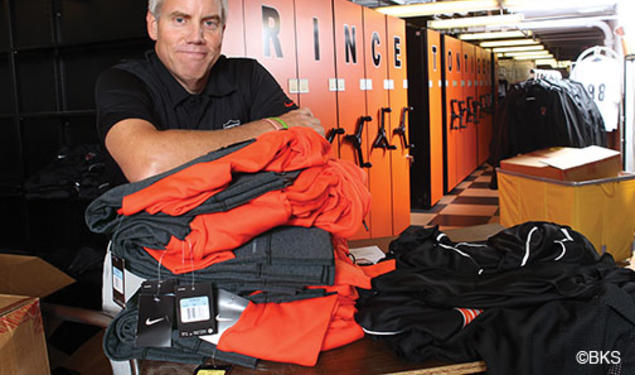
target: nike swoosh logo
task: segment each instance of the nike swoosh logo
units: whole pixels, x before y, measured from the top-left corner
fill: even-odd
[[[235,320],[231,318],[224,318],[217,314],[215,318],[217,322],[231,322]]]
[[[286,102],[284,103],[285,107],[289,108],[295,105],[295,103],[291,101],[292,102]]]
[[[166,318],[164,317],[159,317],[161,318],[153,319],[147,318],[145,322],[146,326],[151,326],[160,322],[164,320]]]

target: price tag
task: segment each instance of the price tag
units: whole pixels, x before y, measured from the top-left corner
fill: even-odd
[[[186,337],[214,334],[217,330],[217,326],[215,316],[215,309],[214,294],[210,283],[198,283],[200,284],[178,286],[176,289],[176,303],[178,314],[178,319],[177,323],[180,337]]]
[[[115,303],[124,308],[125,308],[125,290],[124,269],[125,271],[124,259],[112,254],[111,260],[112,274],[112,298]]]
[[[232,366],[229,365],[225,366],[219,366],[204,365],[200,366],[195,370],[194,375],[229,375],[231,372]]]

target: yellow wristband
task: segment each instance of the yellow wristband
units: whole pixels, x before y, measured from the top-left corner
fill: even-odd
[[[285,130],[289,128],[286,122],[283,120],[277,117],[271,117],[271,119],[279,123],[282,127],[282,129],[286,129]]]

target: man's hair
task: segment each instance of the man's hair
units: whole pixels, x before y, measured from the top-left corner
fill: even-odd
[[[164,0],[148,0],[148,9],[152,15],[157,19],[160,15],[160,11]],[[220,15],[222,24],[226,24],[227,11],[228,7],[227,0],[209,0],[212,1],[216,1],[220,6]]]

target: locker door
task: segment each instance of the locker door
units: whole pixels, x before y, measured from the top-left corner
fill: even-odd
[[[365,93],[367,115],[373,119],[369,124],[368,130],[369,140],[369,159],[372,165],[369,169],[369,185],[372,197],[371,208],[372,214],[370,224],[372,238],[392,236],[392,217],[391,157],[396,146],[392,144],[390,133],[390,119],[392,110],[389,105],[388,94],[391,84],[388,78],[388,62],[385,16],[368,8],[363,8],[364,38],[364,54],[365,78],[358,83],[360,87]]]
[[[226,27],[224,33],[222,51],[223,54],[229,57],[240,57],[245,56],[244,20],[243,13],[243,0],[228,0],[228,12],[226,22]]]
[[[488,64],[488,52],[481,48],[479,51],[480,60],[479,69],[480,70],[478,92],[478,97],[481,104],[481,112],[479,115],[478,136],[479,140],[479,165],[483,164],[487,159],[489,155],[489,144],[491,139],[492,129],[492,116],[488,107],[489,97],[488,87],[490,87],[488,80],[489,75],[488,73],[489,69]]]
[[[350,85],[356,85],[364,95],[357,98],[365,100],[366,106],[366,115],[373,119],[367,122],[368,150],[368,161],[373,165],[368,169],[369,177],[369,188],[372,196],[371,213],[369,224],[371,237],[384,237],[392,234],[392,208],[391,199],[390,160],[391,146],[387,146],[388,139],[390,109],[388,105],[388,95],[384,85],[387,78],[385,20],[383,15],[368,8],[362,8],[363,30],[362,38],[363,56],[362,65],[365,73],[363,77],[356,81],[351,80]],[[382,128],[385,136],[383,143],[380,136]]]
[[[387,42],[388,55],[387,64],[389,69],[388,74],[389,78],[394,84],[394,89],[389,90],[389,102],[392,109],[391,118],[391,124],[389,132],[392,144],[397,146],[397,150],[393,151],[391,157],[393,217],[393,235],[397,235],[410,225],[410,159],[411,161],[408,133],[408,92],[406,43],[405,30],[405,21],[397,18],[386,16]]]
[[[296,102],[298,101],[297,88],[297,74],[295,42],[295,33],[293,0],[249,0],[244,2],[246,49],[247,56],[257,59],[272,74],[288,96]]]
[[[323,127],[327,130],[337,128],[337,112],[335,88],[329,88],[329,82],[335,82],[335,66],[332,9],[331,1],[317,3],[313,0],[295,0],[295,12],[297,45],[299,101],[298,105],[310,108],[314,115],[319,118]],[[341,136],[333,136],[332,156],[337,157]]]
[[[438,32],[431,30],[427,30],[427,49],[429,85],[429,104],[430,112],[429,116],[430,146],[430,156],[431,206],[437,203],[443,196],[443,170],[444,166],[443,159],[443,133],[442,88],[443,84],[442,77],[441,54],[441,37]]]
[[[464,61],[463,77],[465,81],[463,88],[463,94],[465,102],[464,128],[460,130],[462,134],[463,169],[459,179],[461,181],[470,175],[477,167],[477,158],[478,160],[476,125],[474,115],[474,106],[476,93],[474,84],[475,70],[475,46],[469,43],[462,42],[462,50]]]
[[[369,166],[368,157],[368,131],[369,123],[366,118],[365,93],[360,87],[360,80],[365,78],[364,71],[364,61],[362,7],[346,0],[334,0],[333,5],[337,83],[338,125],[345,130],[346,136],[340,144],[340,158],[353,161],[367,170]],[[360,228],[359,232],[350,239],[370,238],[371,233],[364,228]],[[365,221],[368,225],[373,214],[371,212]]]
[[[447,184],[446,191],[450,191],[458,184],[459,166],[460,162],[456,156],[459,152],[460,130],[463,125],[463,116],[464,102],[461,102],[462,98],[462,88],[460,87],[461,67],[461,41],[451,37],[443,36],[443,55],[445,71],[445,99],[446,116],[445,135],[446,174]]]

